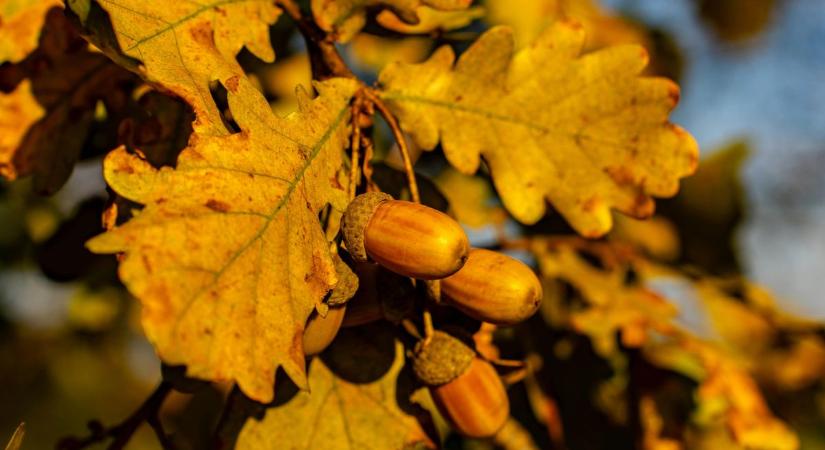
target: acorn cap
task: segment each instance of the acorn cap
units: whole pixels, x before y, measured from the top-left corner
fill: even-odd
[[[342,233],[348,251],[355,261],[366,262],[368,259],[364,243],[364,231],[372,216],[379,204],[394,199],[389,195],[382,192],[369,192],[357,196],[349,205],[343,217],[342,226]]]
[[[430,341],[425,346],[423,340],[416,345],[413,363],[413,371],[422,382],[430,386],[436,386],[448,383],[466,371],[472,362],[476,355],[474,350],[457,338],[442,331],[435,331]]]
[[[359,285],[359,281],[358,277],[349,266],[341,258],[336,251],[332,256],[338,278],[338,282],[332,290],[326,303],[331,306],[341,305],[346,303],[354,296],[358,289]]]

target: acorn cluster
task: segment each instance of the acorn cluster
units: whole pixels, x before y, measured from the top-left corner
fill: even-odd
[[[502,326],[514,325],[527,319],[537,311],[542,297],[541,285],[531,268],[518,260],[498,252],[470,247],[469,240],[460,225],[447,214],[417,203],[397,200],[384,193],[370,192],[358,196],[352,201],[344,215],[342,225],[343,240],[351,259],[352,271],[346,269],[331,297],[343,301],[328,301],[329,309],[324,315],[313,313],[306,326],[304,334],[304,350],[307,355],[318,354],[331,343],[340,327],[355,326],[378,320],[387,320],[397,323],[411,315],[421,294],[408,280],[412,278],[429,287],[425,301],[446,305],[477,321]],[[473,348],[472,340],[454,331],[435,330],[431,335],[421,339],[412,350],[412,368],[419,380],[427,386],[438,409],[457,432],[469,437],[491,437],[503,426],[509,415],[509,404],[504,385],[493,365]]]

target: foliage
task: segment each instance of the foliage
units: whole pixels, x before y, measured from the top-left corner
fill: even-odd
[[[9,182],[3,186],[0,213],[9,229],[0,229],[1,264],[35,260],[44,273],[72,284],[69,332],[98,336],[119,330],[118,342],[130,341],[132,334],[143,334],[164,366],[160,386],[120,424],[89,423],[89,436],[62,439],[59,448],[79,449],[111,438],[113,447],[142,442],[138,427],[145,422],[164,448],[454,448],[472,442],[450,433],[454,422],[411,371],[411,360],[438,327],[475,342],[476,357],[495,364],[509,391],[512,416],[481,448],[797,449],[802,438],[796,432],[822,417],[800,421],[802,397],[820,390],[825,375],[825,340],[822,325],[783,313],[768,293],[743,278],[729,244],[744,208],[738,171],[747,151],[743,143],[718,153],[697,171],[698,149],[694,138],[668,118],[679,99],[679,86],[658,74],[669,71],[642,25],[604,11],[592,0],[493,0],[477,5],[465,0],[168,2],[143,0],[0,1],[0,174]],[[445,211],[471,229],[494,235],[490,248],[521,255],[535,271],[544,290],[540,313],[513,327],[498,327],[466,317],[442,303],[439,281],[413,280],[353,259],[339,235],[346,209],[356,194],[378,191]],[[28,193],[53,194],[62,188],[77,162],[100,161],[109,199],[89,202],[73,218]],[[310,322],[336,316],[331,308],[346,308],[344,327],[320,356],[305,355],[304,344]],[[707,329],[682,320],[686,304],[705,315]],[[675,197],[654,217],[654,198]],[[64,367],[75,368],[92,357],[62,359]],[[306,50],[298,51],[289,42],[300,33]],[[7,448],[20,448],[22,424]],[[98,370],[122,366],[98,361]],[[416,223],[421,234],[438,231]],[[117,273],[112,258],[90,254],[117,255]]]

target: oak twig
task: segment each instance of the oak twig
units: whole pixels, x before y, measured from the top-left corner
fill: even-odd
[[[355,76],[342,59],[335,46],[333,38],[319,27],[312,18],[304,15],[295,0],[276,0],[276,4],[295,22],[306,43],[312,69],[313,79],[323,80],[328,78],[339,77],[355,78]]]
[[[90,436],[83,438],[67,437],[58,442],[56,449],[61,450],[80,450],[110,438],[114,439],[106,449],[110,450],[122,450],[140,426],[145,422],[150,425],[155,432],[163,449],[168,450],[174,450],[174,446],[164,431],[159,418],[159,411],[164,401],[172,390],[171,384],[163,381],[158,386],[139,408],[121,423],[106,429],[97,422],[91,422],[89,426],[91,432]]]

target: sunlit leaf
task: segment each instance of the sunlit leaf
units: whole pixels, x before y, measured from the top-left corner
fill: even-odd
[[[48,11],[53,8],[62,6],[62,2],[58,0],[18,0],[0,2],[0,63],[8,62],[17,63],[37,47],[40,34]]]
[[[484,158],[505,207],[520,221],[533,224],[545,214],[548,199],[577,231],[586,236],[601,236],[611,228],[611,208],[639,218],[653,213],[653,197],[673,196],[678,190],[678,179],[694,172],[699,148],[691,136],[666,120],[678,97],[678,87],[668,80],[638,77],[648,58],[640,47],[621,45],[579,57],[584,38],[581,27],[562,21],[544,33],[532,46],[514,55],[512,32],[501,26],[485,33],[457,61],[450,47],[441,47],[427,62],[418,65],[392,64],[378,78],[384,89],[383,97],[400,118],[402,126],[423,148],[432,149],[440,141],[449,162],[460,171],[472,175]]]
[[[289,449],[354,449],[375,450],[413,448],[432,448],[432,443],[414,417],[399,404],[400,377],[410,377],[409,373],[401,373],[405,360],[401,344],[397,342],[390,349],[391,364],[376,380],[360,381],[344,378],[320,359],[313,360],[309,372],[309,392],[300,392],[283,405],[269,408],[262,420],[249,420],[240,434],[236,448],[240,450],[261,450],[274,448]],[[360,352],[349,346],[342,348],[333,346],[332,351],[349,351],[355,359]],[[381,364],[383,357],[362,361],[367,364]],[[361,343],[371,348],[367,353],[371,355],[376,344]],[[363,371],[370,372],[370,368],[362,367]]]
[[[306,386],[301,336],[306,321],[313,308],[337,282],[328,244],[318,220],[318,212],[330,202],[339,212],[345,205],[346,182],[338,178],[348,131],[349,100],[357,85],[351,80],[336,79],[315,85],[320,94],[314,101],[301,94],[299,112],[284,119],[274,116],[264,98],[246,78],[227,80],[230,109],[242,131],[226,136],[194,135],[179,157],[176,168],[156,169],[138,155],[119,148],[108,155],[103,165],[107,182],[119,195],[146,206],[134,219],[88,242],[89,248],[98,253],[122,253],[119,276],[143,305],[143,327],[165,363],[187,365],[189,376],[214,380],[235,380],[248,396],[262,402],[271,400],[275,371],[280,366],[300,386]]]

